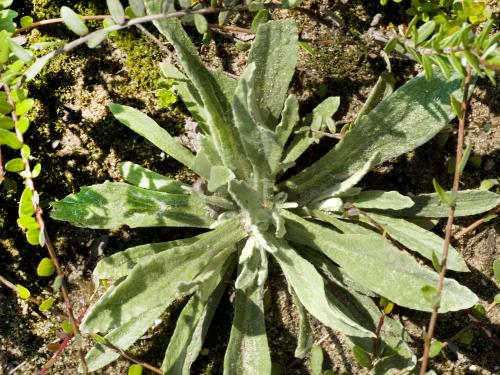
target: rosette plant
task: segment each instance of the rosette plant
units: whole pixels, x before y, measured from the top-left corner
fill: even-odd
[[[238,80],[207,70],[178,20],[171,19],[155,23],[176,49],[184,72],[169,64],[162,64],[163,75],[176,81],[177,91],[200,128],[195,154],[145,114],[127,106],[112,104],[109,109],[120,122],[144,137],[205,180],[206,190],[187,185],[127,161],[120,166],[124,182],[110,182],[82,188],[80,192],[53,203],[52,217],[82,227],[103,229],[121,227],[200,227],[206,231],[191,238],[133,247],[100,260],[94,272],[95,278],[115,281],[88,311],[80,327],[83,334],[103,333],[107,341],[125,350],[138,340],[179,296],[189,296],[167,348],[162,368],[165,374],[188,374],[202,347],[206,333],[229,280],[235,275],[234,318],[224,361],[224,374],[270,374],[272,367],[265,327],[264,295],[270,260],[277,263],[286,279],[301,320],[296,356],[304,357],[312,345],[309,316],[349,337],[355,346],[371,353],[373,372],[382,373],[392,368],[413,368],[417,360],[408,347],[405,333],[400,323],[387,317],[375,354],[372,350],[380,311],[373,298],[380,297],[411,310],[431,311],[434,303],[423,291],[429,285],[437,285],[438,275],[426,261],[441,253],[442,239],[403,218],[445,216],[448,209],[434,193],[409,198],[394,191],[363,191],[355,185],[375,166],[420,146],[444,128],[454,116],[449,95],[460,97],[460,78],[446,80],[437,72],[430,81],[419,75],[395,91],[382,79],[355,124],[334,148],[313,164],[287,179],[284,174],[327,127],[331,130],[335,125],[331,119],[339,104],[339,98],[328,98],[304,119],[299,116],[297,98],[286,94],[298,59],[298,37],[294,21],[272,21],[260,26],[248,56],[248,63]],[[474,292],[447,277],[440,303],[440,313],[470,308],[478,301]],[[496,194],[479,191],[463,191],[456,196],[456,216],[473,214],[488,210],[500,202]],[[86,355],[90,370],[97,370],[120,356],[99,343]],[[464,273],[468,268],[456,250],[450,249],[449,268]],[[150,13],[160,12],[158,2],[148,1]],[[370,216],[345,216],[357,208]]]

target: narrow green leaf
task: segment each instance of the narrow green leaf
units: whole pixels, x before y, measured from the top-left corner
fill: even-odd
[[[433,271],[421,265],[407,253],[397,249],[381,236],[377,235],[340,234],[323,226],[305,220],[283,209],[282,214],[286,219],[287,239],[316,249],[341,266],[348,275],[356,282],[398,305],[424,311],[432,311],[432,306],[422,297],[421,288],[427,285],[437,285],[438,275]],[[445,279],[440,312],[461,310],[470,307],[476,303],[478,297],[468,289],[452,279]]]
[[[363,106],[358,114],[354,123],[357,124],[364,115],[366,115],[374,109],[383,99],[392,94],[393,90],[394,90],[395,80],[393,76],[390,72],[384,71],[380,76],[375,84]]]
[[[424,71],[425,77],[427,80],[431,80],[433,76],[433,70],[432,61],[430,57],[426,55],[422,55],[422,64]]]
[[[43,258],[40,262],[37,268],[37,272],[38,276],[44,277],[48,277],[54,274],[56,270],[54,264],[50,258]]]
[[[469,159],[472,149],[472,144],[468,144],[466,147],[466,148],[463,153],[462,157],[459,164],[459,172],[462,173]]]
[[[462,114],[461,103],[455,96],[456,95],[450,95],[450,99],[452,107],[455,113],[458,118],[461,118]]]
[[[311,349],[310,366],[311,366],[312,374],[317,375],[322,375],[324,357],[322,348],[321,347],[317,345],[313,345]]]
[[[437,70],[432,80],[428,81],[421,75],[411,80],[387,97],[374,109],[361,119],[357,125],[350,131],[336,147],[311,166],[305,169],[280,185],[298,195],[300,203],[306,203],[316,197],[318,193],[335,184],[346,179],[358,170],[376,152],[380,153],[380,162],[394,158],[425,143],[447,125],[454,116],[449,100],[450,94],[454,93],[460,98],[460,91],[461,79],[454,77],[450,80],[445,79]],[[432,101],[433,106],[423,105]],[[415,127],[416,122],[419,126]]]
[[[45,300],[39,305],[39,311],[43,312],[48,310],[52,307],[54,303],[54,299],[53,298],[49,298]]]
[[[277,126],[275,131],[278,138],[282,146],[286,146],[285,145],[299,119],[299,109],[297,97],[290,95],[285,102],[284,108],[281,114],[281,118],[280,122]]]
[[[355,345],[352,349],[352,353],[357,362],[361,365],[361,366],[366,368],[371,366],[371,359],[369,353],[367,353],[364,349],[359,346]]]
[[[387,192],[380,190],[370,190],[366,191],[363,191],[357,195],[351,198],[352,203],[357,207],[364,209],[402,209],[412,207],[414,203],[412,199],[399,193],[396,191],[391,191]]]
[[[125,12],[120,0],[106,0],[106,3],[111,15],[116,23],[117,24],[122,25],[125,21]]]
[[[183,282],[190,283],[197,275],[211,260],[215,256],[223,250],[231,247],[246,236],[237,219],[233,219],[224,223],[208,233],[204,239],[187,246],[174,248],[151,257],[148,261],[135,266],[127,278],[115,287],[110,288],[92,308],[87,314],[82,322],[81,329],[83,333],[103,332],[119,327],[153,309],[165,309],[178,295],[178,285]]]
[[[442,203],[448,206],[450,206],[453,204],[451,198],[451,194],[447,193],[441,186],[438,181],[434,178],[433,179],[433,184],[434,188],[440,199]]]
[[[316,106],[311,115],[310,129],[320,131],[328,122],[338,109],[340,102],[340,97],[328,97],[317,106]],[[312,144],[319,138],[317,134],[308,130],[298,134],[293,138],[292,142],[285,152],[284,163],[289,163],[298,159],[308,148]]]
[[[28,289],[19,284],[16,284],[17,290],[18,293],[20,298],[24,300],[28,300],[31,296],[31,294]]]
[[[496,281],[496,282],[500,284],[500,259],[496,259],[495,261],[494,259],[493,266],[494,277]]]
[[[100,30],[96,32],[93,32],[90,38],[87,42],[87,46],[92,49],[97,47],[107,38],[108,34],[109,33],[103,30]]]
[[[15,39],[8,38],[7,41],[10,49],[16,56],[18,58],[24,62],[27,63],[31,62],[32,59],[33,61],[33,56],[29,51],[25,49],[14,40]]]
[[[304,358],[310,352],[313,345],[314,340],[310,323],[309,319],[307,315],[307,311],[298,298],[294,290],[289,285],[289,290],[292,296],[292,300],[294,305],[296,306],[299,317],[299,330],[297,347],[296,347],[294,355],[297,358]]]
[[[229,341],[224,358],[224,375],[258,375],[271,373],[271,361],[265,328],[263,295],[264,293],[264,283],[259,285],[258,281],[259,277],[258,273],[256,272],[250,282],[250,284],[243,289],[236,288],[234,306],[234,317]]]
[[[114,103],[109,106],[109,107],[114,116],[122,123],[138,134],[142,136],[181,163],[190,168],[192,167],[194,156],[191,152],[170,135],[167,131],[162,128],[152,119],[143,113],[131,107],[121,105]]]
[[[26,81],[30,81],[35,77],[37,76],[39,72],[43,69],[50,59],[50,55],[46,55],[36,59],[34,63],[30,65],[30,67],[24,72],[24,76],[26,80]]]
[[[288,282],[292,287],[300,301],[309,312],[324,324],[331,328],[352,336],[373,337],[373,333],[367,330],[344,314],[338,307],[331,304],[326,300],[324,283],[322,277],[310,263],[303,258],[292,248],[284,241],[278,241],[277,239],[267,238],[268,242],[272,244],[276,249],[273,254],[283,271]]]
[[[97,342],[94,346],[87,354],[85,358],[90,371],[96,371],[107,365],[120,357],[119,353],[104,345],[105,342],[110,342],[123,350],[127,350],[131,345],[144,335],[147,330],[153,325],[155,320],[163,313],[164,308],[160,307],[155,309],[150,309],[140,316],[117,328],[112,330],[103,338],[95,340]],[[95,339],[96,333],[91,335]],[[72,330],[68,333],[73,333]]]
[[[206,109],[205,113],[208,127],[216,149],[226,167],[232,170],[239,178],[247,174],[246,160],[237,157],[241,149],[240,140],[233,127],[229,103],[219,83],[207,69],[200,59],[193,44],[177,19],[169,19],[160,21],[154,23],[161,33],[165,35],[175,48],[186,74],[192,82],[193,87],[197,89],[201,101]],[[146,0],[145,4],[151,14],[162,13],[160,1]]]
[[[252,21],[251,28],[251,29],[255,34],[256,32],[257,34],[258,28],[261,24],[266,23],[269,19],[269,13],[267,9],[262,9],[257,12]]]
[[[263,120],[267,127],[273,131],[278,123],[279,117],[282,111],[289,84],[295,71],[295,67],[298,59],[297,29],[294,21],[290,20],[282,20],[264,23],[258,29],[247,60],[247,64],[256,63],[255,86],[255,96],[257,100],[257,104],[263,114]]]
[[[124,180],[134,185],[145,189],[152,190],[174,194],[188,194],[191,190],[189,186],[183,184],[176,180],[157,173],[131,162],[124,162],[119,164],[120,173]]]
[[[179,316],[175,329],[166,351],[162,366],[162,370],[166,373],[188,375],[192,364],[200,353],[207,331],[220,300],[223,295],[226,288],[224,277],[231,273],[234,269],[234,257],[230,257],[225,263],[220,265],[219,269],[207,280],[201,285],[199,290],[194,294]]]
[[[62,20],[65,24],[71,31],[80,36],[86,35],[89,31],[82,17],[71,9],[69,7],[63,6],[60,11]]]
[[[50,214],[54,219],[67,221],[76,226],[91,228],[117,228],[123,225],[127,225],[132,228],[139,227],[175,226],[186,227],[207,227],[213,222],[208,208],[199,197],[192,195],[166,193],[144,189],[123,183],[107,183],[82,188],[78,194],[72,194],[60,201],[51,203],[54,209]]]
[[[23,170],[25,168],[23,160],[21,158],[17,158],[9,161],[5,164],[5,169],[10,172],[19,172]]]
[[[441,237],[412,223],[405,220],[388,216],[372,213],[370,213],[370,217],[384,227],[384,229],[391,237],[405,246],[409,249],[416,252],[435,263],[434,256],[438,261],[438,265],[442,254],[444,241]],[[447,268],[454,271],[461,272],[465,272],[469,271],[468,267],[458,251],[450,245],[448,249]],[[360,218],[365,222],[369,222],[366,218]]]
[[[435,251],[433,251],[432,254],[432,259],[431,257],[432,264],[434,268],[437,272],[440,272],[441,268],[441,264],[440,260],[437,255]]]
[[[455,217],[474,215],[485,212],[495,207],[500,204],[500,195],[492,192],[476,189],[478,190],[463,190],[457,192],[455,206]],[[449,213],[449,207],[442,202],[438,194],[422,194],[411,198],[415,203],[412,207],[401,210],[386,211],[393,216],[401,216],[405,217],[409,216],[432,217],[447,217]],[[447,192],[449,195],[451,192]]]

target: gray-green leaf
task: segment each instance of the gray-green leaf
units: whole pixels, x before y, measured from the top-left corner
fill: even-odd
[[[58,202],[52,202],[53,210],[50,215],[55,219],[67,221],[76,226],[100,229],[111,229],[126,225],[130,227],[172,226],[189,227],[208,227],[212,222],[209,211],[201,199],[194,195],[178,194],[172,194],[148,190],[123,183],[107,183],[82,188],[79,193],[70,195]]]
[[[62,20],[65,24],[71,31],[80,36],[86,35],[89,31],[82,17],[67,6],[63,6],[60,11]]]

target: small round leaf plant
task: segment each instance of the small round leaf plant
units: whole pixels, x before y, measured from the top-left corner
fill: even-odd
[[[355,185],[376,165],[419,147],[443,129],[454,116],[449,95],[461,98],[461,78],[445,79],[437,70],[430,81],[420,74],[393,92],[390,80],[382,77],[374,89],[373,98],[340,142],[319,160],[287,179],[284,174],[318,137],[319,132],[335,127],[331,119],[339,104],[339,97],[326,98],[305,120],[299,118],[297,98],[287,93],[298,57],[297,29],[293,20],[273,21],[260,25],[248,56],[248,63],[238,80],[205,68],[178,19],[170,19],[154,23],[175,48],[184,72],[167,63],[161,66],[165,78],[174,80],[177,92],[197,122],[199,130],[197,150],[195,154],[142,112],[119,104],[111,104],[110,110],[119,121],[198,174],[207,189],[201,191],[127,161],[120,166],[124,182],[109,182],[82,188],[80,192],[53,203],[52,217],[81,227],[105,229],[126,225],[130,227],[193,227],[207,229],[202,234],[186,239],[135,246],[101,260],[93,273],[97,279],[117,280],[86,313],[81,325],[82,334],[104,334],[107,341],[126,351],[179,296],[189,296],[166,350],[162,368],[165,374],[188,374],[201,349],[209,326],[222,295],[235,274],[234,318],[224,361],[224,374],[271,374],[271,361],[265,326],[263,297],[271,259],[278,264],[286,279],[301,321],[296,356],[302,357],[309,353],[312,343],[308,313],[333,330],[347,335],[352,345],[371,353],[380,311],[373,298],[381,297],[402,307],[430,312],[436,302],[425,290],[438,282],[438,275],[431,267],[432,258],[441,254],[443,239],[404,218],[447,216],[448,209],[434,193],[409,198],[395,191],[363,190]],[[408,336],[399,322],[386,317],[372,370],[382,374],[392,369],[412,369],[417,360],[406,342]],[[500,200],[495,193],[471,190],[458,192],[455,202],[457,216],[476,214],[494,208]],[[470,308],[479,300],[475,293],[448,277],[440,301],[440,313]],[[88,368],[94,372],[113,361],[120,355],[99,343],[87,355]],[[467,273],[467,266],[456,250],[450,249],[448,268]],[[146,2],[149,13],[161,12],[159,2]],[[304,131],[294,131],[299,124]]]

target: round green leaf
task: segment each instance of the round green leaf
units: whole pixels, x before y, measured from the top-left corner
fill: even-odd
[[[16,114],[19,116],[25,114],[31,110],[34,104],[34,100],[32,99],[26,99],[21,102],[16,104]]]
[[[24,116],[19,119],[19,120],[16,127],[21,132],[19,133],[23,134],[28,130],[30,123],[30,122],[27,117]]]
[[[31,296],[31,295],[28,289],[19,284],[17,284],[17,290],[20,297],[21,298],[24,300],[28,300]]]
[[[20,199],[19,208],[19,217],[26,216],[32,216],[35,212],[32,201],[33,195],[32,191],[27,187],[23,190],[23,192]]]
[[[23,160],[21,158],[17,158],[9,161],[5,164],[5,169],[10,172],[19,172],[23,170],[25,168]]]
[[[35,246],[39,245],[39,240],[40,230],[38,229],[29,229],[26,233],[26,237],[29,244]]]
[[[25,16],[20,19],[20,21],[21,27],[26,28],[32,25],[33,23],[33,18],[29,16]]]
[[[16,134],[10,131],[0,128],[0,145],[6,145],[14,149],[20,149],[23,145],[23,143],[17,138]]]
[[[130,366],[128,370],[128,375],[141,375],[142,373],[142,366],[137,364],[134,364]]]
[[[113,19],[116,23],[120,25],[124,23],[125,21],[125,11],[120,1],[121,0],[106,0],[107,5],[111,15],[112,15]]]
[[[76,13],[69,7],[63,6],[60,11],[62,19],[65,24],[71,31],[80,36],[86,35],[89,31],[83,19],[80,15]]]
[[[439,340],[434,340],[431,344],[429,351],[429,357],[432,358],[436,357],[440,353],[443,346],[442,342],[438,341]]]
[[[194,22],[197,30],[200,34],[204,34],[207,32],[208,28],[208,23],[205,17],[201,14],[194,14]]]
[[[43,312],[48,310],[53,306],[54,300],[53,298],[48,298],[48,299],[42,302],[39,307],[39,311]]]
[[[37,274],[42,277],[48,277],[55,273],[55,267],[51,259],[49,258],[43,258],[40,262],[37,268]],[[38,237],[37,239],[37,244],[38,242]]]
[[[72,334],[73,332],[73,328],[70,322],[66,320],[62,322],[61,327],[63,331],[67,334]]]

